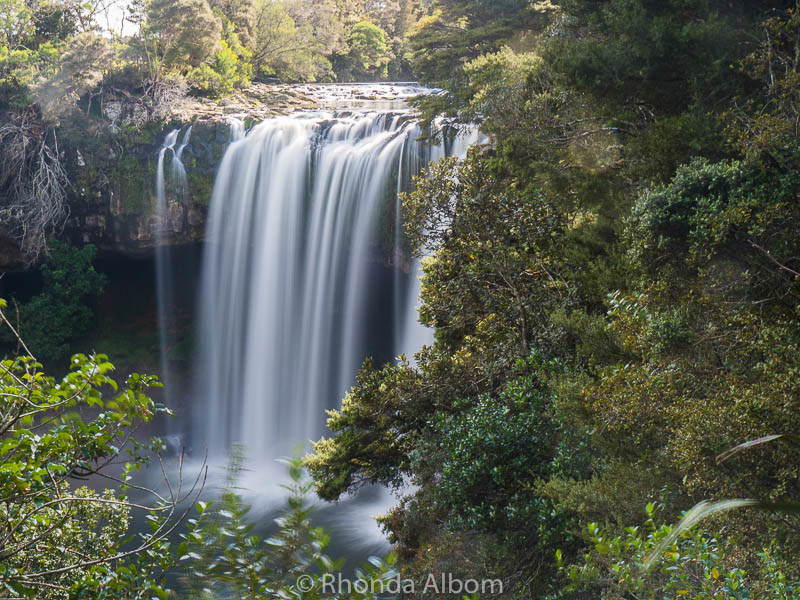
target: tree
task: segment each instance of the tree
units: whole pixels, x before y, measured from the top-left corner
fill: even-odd
[[[255,21],[255,39],[252,46],[252,58],[254,67],[264,75],[276,75],[289,81],[304,80],[314,80],[329,74],[330,64],[321,53],[325,44],[335,43],[335,39],[325,35],[317,39],[313,25],[309,22],[295,21],[284,2],[274,2],[270,0],[258,0]]]
[[[189,80],[199,89],[206,92],[210,95],[218,98],[229,95],[238,87],[249,85],[251,81],[253,67],[250,61],[253,54],[242,45],[233,23],[223,18],[223,38],[219,43],[219,49],[199,67],[191,70],[188,75]]]
[[[25,44],[26,39],[33,35],[34,31],[34,25],[32,21],[33,14],[24,2],[17,0],[7,0],[4,4],[2,12],[2,17],[0,21],[0,31],[2,31],[2,38],[3,46],[9,51],[20,50]]]
[[[739,84],[729,66],[738,45],[733,40],[740,35],[735,27],[726,25],[725,19],[735,20],[730,11],[718,12],[706,0],[666,2],[661,3],[644,0],[608,0],[596,3],[579,0],[568,4],[566,9],[577,27],[588,25],[592,28],[592,36],[581,36],[578,32],[552,44],[552,61],[576,88],[589,91],[599,99],[605,99],[608,105],[630,104],[635,101],[660,115],[675,113],[695,102],[703,103],[729,93],[730,88]],[[701,73],[702,77],[694,80],[692,75]]]
[[[156,85],[171,69],[183,74],[191,68],[198,66],[215,51],[220,39],[222,29],[220,21],[213,13],[206,0],[152,0],[147,4],[146,19],[142,31],[142,41],[147,58],[152,82]]]
[[[740,69],[757,83],[756,88],[741,98],[731,110],[729,116],[729,127],[736,145],[750,158],[769,163],[798,165],[797,149],[800,132],[796,124],[796,116],[800,111],[800,55],[796,50],[800,40],[800,6],[796,5],[792,8],[772,16],[762,24],[761,41],[759,47],[742,61]]]
[[[313,40],[312,47],[326,59],[333,54],[342,50],[346,45],[347,30],[343,18],[340,14],[335,0],[313,0],[309,1],[293,0],[287,4],[287,10],[297,24],[304,25],[310,25],[313,32]]]
[[[345,31],[350,31],[355,24],[366,19],[366,15],[364,9],[364,0],[334,0],[339,20],[343,25]]]
[[[5,109],[10,107],[21,108],[27,107],[31,100],[30,89],[41,73],[49,74],[55,65],[58,54],[55,45],[59,40],[55,39],[37,40],[36,35],[36,24],[33,13],[23,0],[5,0],[0,7],[0,91],[0,108]]]
[[[349,55],[355,62],[358,68],[365,74],[373,73],[379,76],[385,76],[385,69],[389,59],[385,33],[379,26],[366,21],[358,22],[353,28],[349,40],[350,51]]]
[[[497,392],[518,359],[527,359],[533,345],[556,348],[563,333],[549,321],[549,312],[572,305],[571,290],[555,263],[542,256],[563,225],[542,198],[524,198],[492,175],[480,154],[473,151],[461,165],[454,157],[432,164],[403,202],[411,246],[420,254],[433,254],[425,263],[420,321],[436,328],[436,343],[417,358],[419,372],[404,363],[374,369],[371,362],[365,363],[354,387],[343,402],[341,411],[332,412],[328,427],[337,435],[316,445],[310,468],[325,498],[336,498],[351,486],[363,481],[394,483],[410,471],[409,456],[428,426],[434,412],[451,413],[453,401]]]
[[[156,378],[132,374],[121,388],[110,376],[113,366],[104,355],[73,355],[69,372],[59,381],[45,374],[5,315],[5,301],[0,302],[0,319],[20,341],[21,355],[0,362],[0,552],[0,585],[15,597],[46,599],[84,597],[134,598],[167,597],[161,575],[171,564],[168,537],[189,512],[178,510],[179,503],[196,498],[201,488],[200,474],[188,491],[181,485],[171,487],[165,496],[133,484],[132,474],[155,458],[160,462],[161,443],[156,440],[149,444],[134,441],[133,433],[138,424],[150,422],[155,415],[170,412],[146,396],[147,389],[158,384]],[[131,511],[143,511],[152,528],[127,547]],[[110,486],[104,493],[74,484],[91,476],[101,477]],[[150,495],[151,506],[130,500],[126,494],[131,487]],[[119,476],[109,466],[120,460],[124,451],[130,455]]]
[[[423,83],[444,87],[451,81],[455,90],[455,83],[460,81],[461,69],[464,63],[488,52],[496,51],[517,32],[530,27],[533,23],[532,18],[538,15],[529,2],[522,0],[439,0],[433,4],[432,14],[422,18],[412,30],[409,38],[414,57],[414,71]]]
[[[393,34],[399,38],[404,39],[417,20],[416,8],[414,0],[398,0],[398,9],[392,29]]]
[[[394,27],[400,13],[400,3],[396,0],[366,0],[364,3],[364,12],[368,21],[376,25],[389,35],[394,35]]]
[[[248,47],[252,45],[256,33],[254,30],[257,2],[250,0],[211,0],[208,5],[215,11],[219,11],[224,17],[232,25],[244,46]]]
[[[88,32],[79,34],[70,40],[60,59],[58,72],[36,86],[36,94],[44,117],[51,123],[58,123],[61,117],[75,110],[78,100],[85,94],[93,92],[106,76],[111,68],[115,53],[108,39],[100,35]],[[91,110],[92,104],[91,99],[88,104],[87,113]]]
[[[361,21],[353,26],[348,39],[348,54],[335,57],[334,62],[334,69],[339,76],[348,79],[378,79],[387,77],[387,66],[391,59],[389,48],[387,44],[385,32],[378,26],[367,21]]]

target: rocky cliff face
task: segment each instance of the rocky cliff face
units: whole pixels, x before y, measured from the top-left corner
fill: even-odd
[[[278,114],[287,114],[296,110],[314,108],[319,105],[312,97],[288,86],[257,84],[234,97],[218,102],[202,99],[187,99],[174,106],[167,117],[159,122],[145,121],[135,105],[127,104],[121,99],[110,99],[103,104],[102,116],[91,129],[62,136],[61,150],[72,184],[69,201],[69,217],[64,226],[62,237],[77,245],[92,243],[102,251],[133,256],[149,255],[159,241],[175,245],[196,243],[203,240],[208,206],[217,168],[230,138],[231,125],[234,119],[250,124]],[[168,213],[165,219],[156,213],[155,183],[158,154],[167,133],[175,128],[185,130],[189,125],[193,127],[190,142],[183,152],[183,162],[187,170],[188,193],[184,199],[168,193]],[[34,266],[12,240],[0,239],[0,270],[24,270]]]
[[[75,178],[78,183],[71,205],[71,213],[65,227],[64,235],[76,244],[92,243],[102,250],[119,252],[129,255],[139,255],[151,252],[159,238],[171,244],[185,244],[201,240],[204,232],[206,212],[215,173],[230,137],[230,124],[223,120],[204,118],[196,118],[192,120],[170,122],[166,127],[151,127],[137,143],[120,151],[109,148],[108,164],[100,169],[84,160],[84,166],[78,165]],[[176,128],[184,129],[192,124],[191,142],[184,151],[183,161],[186,166],[189,185],[186,199],[170,194],[166,220],[156,213],[155,182],[158,152],[168,131]],[[158,236],[163,231],[167,236]]]
[[[86,160],[76,161],[78,182],[89,178],[77,191],[65,230],[66,236],[78,243],[93,243],[102,250],[110,250],[132,255],[148,254],[159,240],[178,245],[201,241],[204,235],[207,211],[216,171],[230,138],[231,125],[234,119],[250,124],[278,114],[287,114],[296,110],[313,108],[318,105],[313,98],[288,86],[256,84],[245,91],[218,103],[203,99],[187,99],[174,107],[167,123],[140,127],[132,143],[116,152],[112,144],[108,147],[110,163],[99,176]],[[155,182],[158,152],[167,133],[173,129],[185,130],[190,124],[192,128],[190,142],[182,154],[188,180],[188,194],[184,199],[168,193],[169,204],[166,219],[156,213]],[[118,135],[135,122],[136,114],[126,115],[122,105],[110,103],[103,107],[113,135]]]

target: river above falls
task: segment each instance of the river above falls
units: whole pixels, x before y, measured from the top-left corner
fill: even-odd
[[[393,82],[385,83],[314,84],[302,84],[293,86],[294,90],[313,100],[321,109],[342,111],[349,110],[393,111],[406,110],[410,108],[409,101],[412,97],[439,92],[413,82]]]

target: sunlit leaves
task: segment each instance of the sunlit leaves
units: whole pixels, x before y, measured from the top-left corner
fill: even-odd
[[[163,504],[148,515],[155,528],[154,538],[144,538],[145,549],[128,562],[120,552],[128,533],[131,506],[123,494],[130,481],[130,473],[146,462],[141,443],[128,448],[133,425],[149,421],[166,408],[156,404],[144,393],[158,381],[152,377],[132,374],[121,388],[112,377],[113,366],[105,355],[73,355],[68,373],[60,380],[46,375],[34,358],[24,356],[3,360],[0,366],[0,543],[0,583],[17,596],[41,598],[66,598],[71,592],[82,598],[103,588],[107,597],[139,598],[149,593],[164,593],[152,577],[169,564],[168,542],[157,537],[167,519]],[[120,489],[101,492],[74,486],[72,480],[103,472],[110,462],[120,459],[124,450],[132,458],[119,479]]]

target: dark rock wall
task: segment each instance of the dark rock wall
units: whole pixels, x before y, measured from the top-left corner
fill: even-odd
[[[183,162],[187,171],[188,193],[186,199],[168,191],[168,214],[165,220],[156,214],[155,184],[158,153],[166,133],[175,128],[185,129],[190,123],[175,123],[145,132],[129,147],[110,151],[109,155],[91,165],[85,158],[73,161],[74,179],[78,184],[71,202],[71,211],[63,235],[75,244],[93,243],[102,251],[113,251],[133,256],[147,255],[153,251],[160,231],[165,231],[167,244],[183,245],[203,241],[207,211],[216,171],[229,140],[230,126],[225,122],[214,120],[194,121],[190,142],[183,153]],[[170,158],[168,154],[166,164],[168,168]]]

